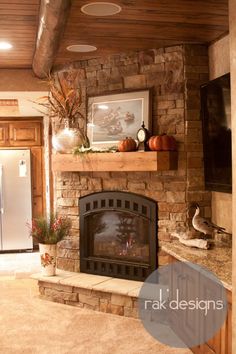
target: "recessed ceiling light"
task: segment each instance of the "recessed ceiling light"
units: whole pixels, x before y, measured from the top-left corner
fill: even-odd
[[[2,41],[0,41],[0,50],[7,50],[12,48],[12,45],[10,43]]]
[[[81,7],[81,11],[87,15],[96,16],[108,16],[113,15],[119,13],[122,9],[120,6],[114,3],[106,2],[91,2]]]
[[[67,47],[67,50],[73,52],[82,52],[80,53],[87,52],[92,52],[97,50],[97,47],[90,45],[72,45]]]

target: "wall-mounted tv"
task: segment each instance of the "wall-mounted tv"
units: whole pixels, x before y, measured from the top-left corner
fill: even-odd
[[[207,190],[231,193],[232,191],[232,163],[231,140],[231,112],[230,89],[230,74],[227,74],[201,86],[201,111],[203,127],[203,144],[204,156],[205,178],[205,185]]]

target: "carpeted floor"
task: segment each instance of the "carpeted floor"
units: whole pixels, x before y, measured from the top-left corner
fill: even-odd
[[[167,347],[159,343],[148,334],[138,320],[112,315],[50,302],[38,298],[38,293],[37,284],[34,280],[28,279],[15,279],[9,276],[2,276],[0,279],[0,353],[29,354],[33,353],[52,354],[83,354],[155,354],[159,353],[168,354],[190,354],[189,350],[182,350]]]

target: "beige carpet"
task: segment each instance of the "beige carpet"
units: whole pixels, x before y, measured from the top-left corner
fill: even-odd
[[[74,354],[155,354],[159,353],[168,354],[189,354],[190,350],[181,350],[167,347],[159,343],[148,334],[138,320],[106,314],[45,301],[38,298],[38,289],[35,281],[30,279],[14,279],[10,277],[0,277],[0,353],[29,354],[33,353],[52,354]]]

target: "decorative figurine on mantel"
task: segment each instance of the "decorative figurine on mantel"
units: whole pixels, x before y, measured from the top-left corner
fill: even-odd
[[[145,126],[144,121],[143,121],[140,129],[138,130],[137,134],[138,146],[138,150],[141,151],[145,151],[149,150],[148,145],[147,143],[149,139],[151,134],[150,133],[146,127],[145,129]]]

